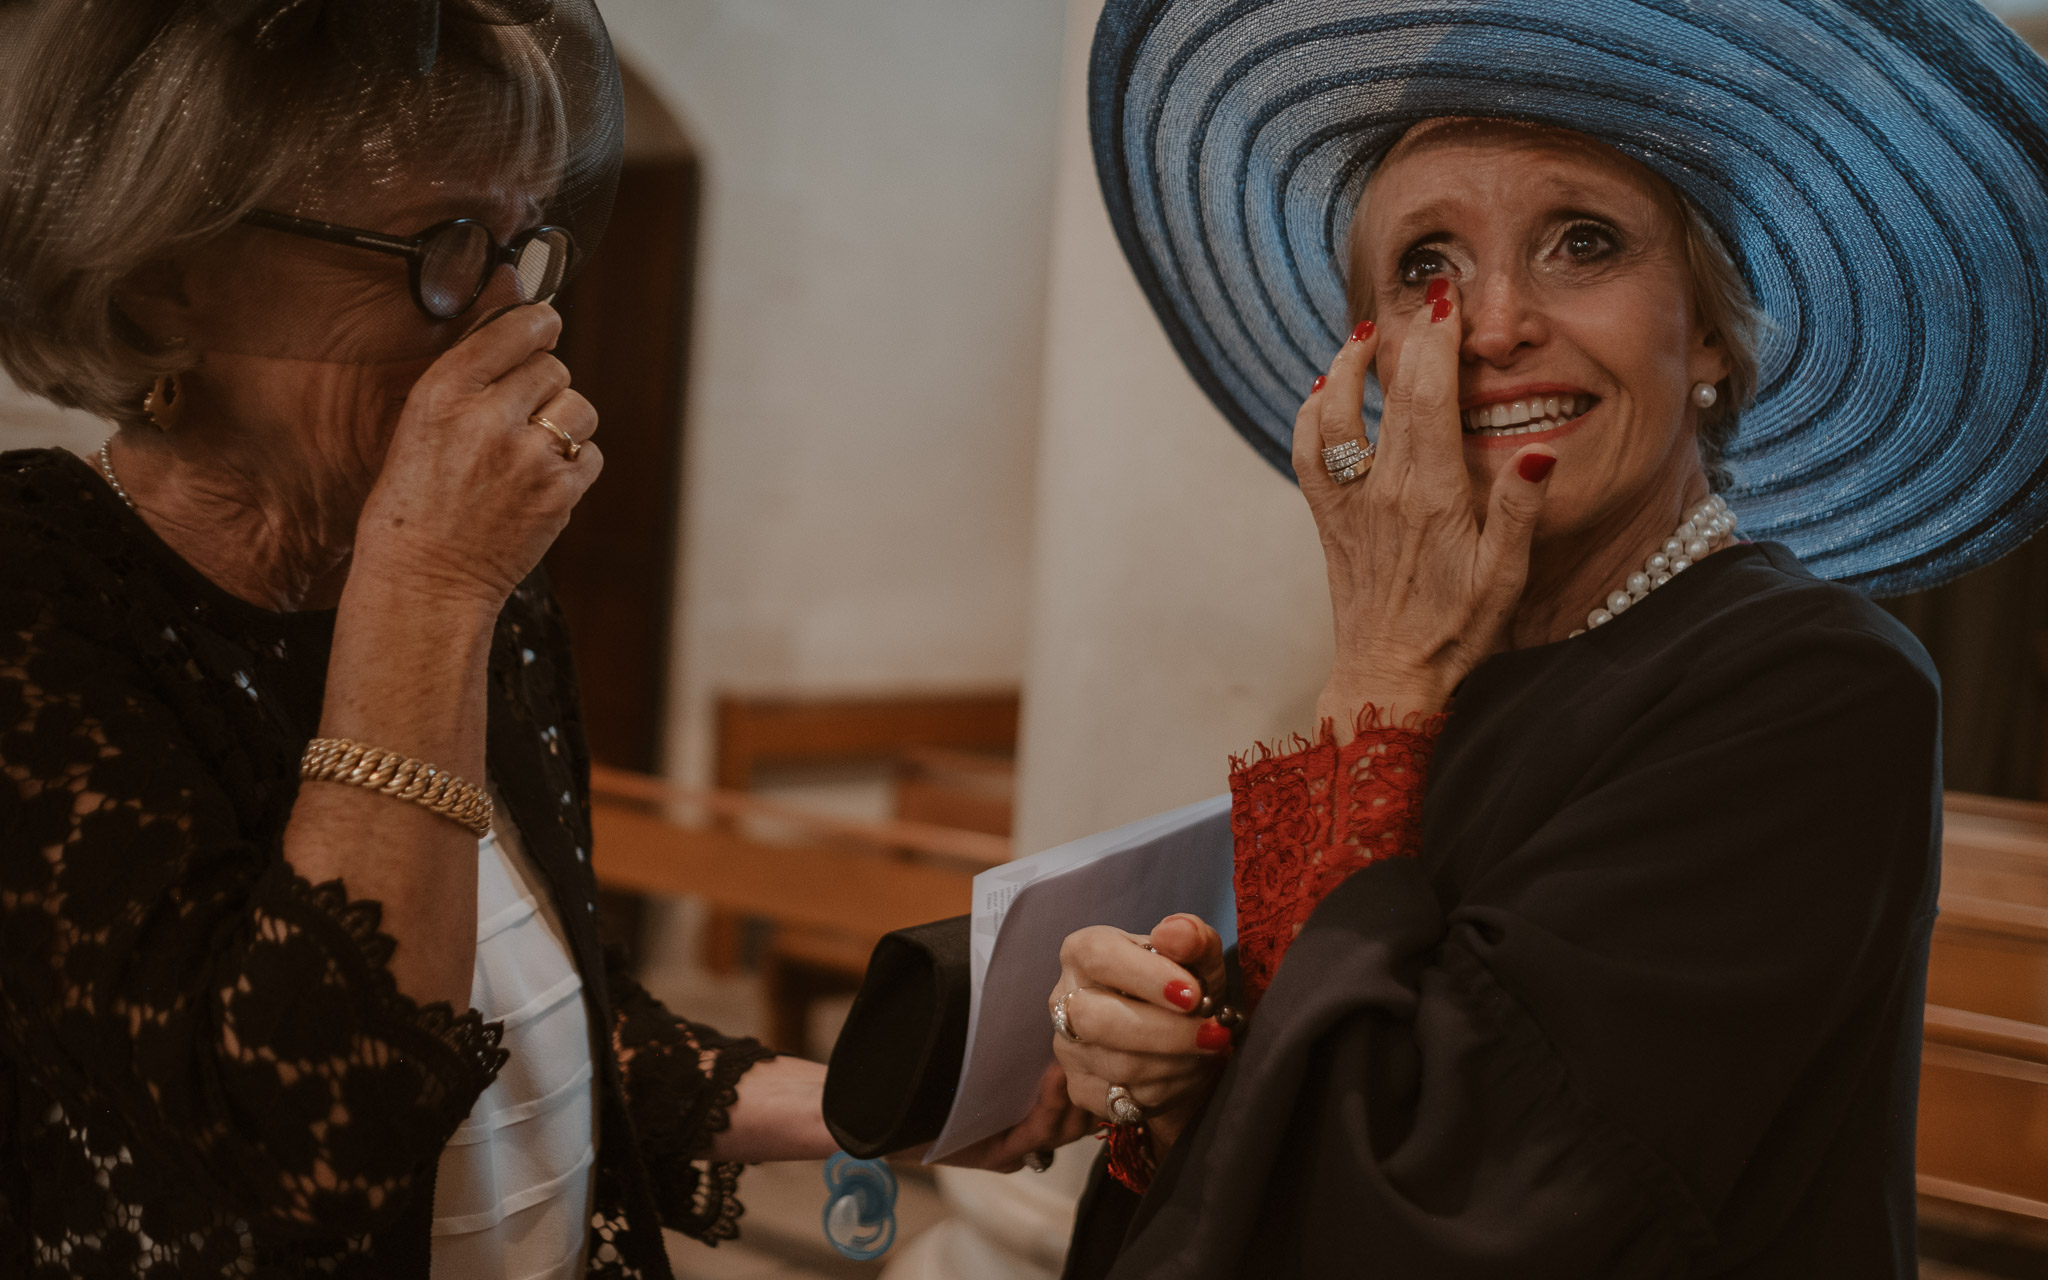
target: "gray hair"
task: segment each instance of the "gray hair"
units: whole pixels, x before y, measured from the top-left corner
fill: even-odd
[[[519,139],[530,155],[561,150],[566,126],[545,53],[519,27],[483,27],[477,46],[443,57],[428,81],[395,82],[388,76],[255,50],[220,25],[202,5],[43,3],[0,18],[0,364],[24,390],[121,424],[143,424],[142,395],[159,377],[193,367],[198,353],[153,342],[120,310],[117,292],[137,271],[229,230],[250,210],[282,193],[330,183],[373,152],[388,158],[435,124],[452,101],[483,96],[501,129],[473,128],[472,137]]]
[[[154,347],[120,313],[113,296],[121,281],[153,258],[223,231],[286,173],[288,159],[313,139],[290,137],[289,121],[248,117],[243,99],[249,60],[232,39],[190,8],[166,18],[132,6],[107,6],[84,22],[58,5],[41,5],[13,18],[3,31],[9,56],[0,108],[0,362],[23,389],[117,422],[142,422],[141,393],[159,376],[189,364],[186,353]]]

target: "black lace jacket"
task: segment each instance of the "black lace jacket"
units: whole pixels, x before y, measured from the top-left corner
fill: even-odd
[[[176,557],[78,458],[55,450],[0,453],[0,980],[0,1276],[426,1275],[434,1172],[440,1150],[504,1061],[496,1026],[442,1004],[419,1007],[394,987],[377,903],[350,900],[342,883],[308,884],[280,856],[280,838],[297,791],[296,760],[317,726],[334,615],[269,613],[225,594]],[[678,1020],[624,974],[598,944],[587,803],[588,768],[563,619],[538,575],[514,593],[497,625],[490,662],[488,769],[550,888],[586,982],[601,1089],[591,1276],[668,1276],[659,1224],[711,1241],[736,1235],[738,1166],[706,1159],[742,1074],[769,1051]]]

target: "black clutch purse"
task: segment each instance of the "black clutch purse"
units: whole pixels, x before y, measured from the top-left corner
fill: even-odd
[[[823,1113],[828,1129],[847,1153],[865,1159],[926,1144],[938,1137],[953,1103],[965,1050],[970,999],[970,917],[965,915],[888,933],[876,945],[854,1003],[832,1051],[823,1092]]]

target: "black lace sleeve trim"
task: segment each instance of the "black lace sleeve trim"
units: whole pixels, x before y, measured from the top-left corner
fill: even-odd
[[[485,1021],[474,1008],[457,1013],[447,1000],[420,1004],[400,990],[388,966],[397,942],[381,930],[382,903],[368,899],[349,899],[340,879],[313,884],[293,872],[286,877],[286,897],[312,907],[319,915],[293,914],[296,922],[311,929],[323,917],[346,935],[361,966],[348,976],[349,986],[365,994],[383,1015],[375,1020],[390,1027],[391,1039],[413,1042],[404,1046],[428,1060],[440,1055],[445,1061],[423,1073],[438,1082],[433,1091],[439,1102],[462,1101],[461,1113],[452,1118],[458,1123],[510,1058],[501,1046],[503,1023]],[[421,1098],[430,1107],[437,1099]],[[337,944],[335,955],[347,954]]]
[[[707,1027],[678,1019],[613,963],[607,971],[614,1017],[613,1041],[625,1081],[628,1107],[650,1177],[656,1207],[667,1227],[707,1243],[736,1238],[743,1208],[736,1195],[743,1164],[708,1159],[716,1135],[729,1129],[740,1080],[751,1067],[778,1055],[753,1039],[725,1036]]]

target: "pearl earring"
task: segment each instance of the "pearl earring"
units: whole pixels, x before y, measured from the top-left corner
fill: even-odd
[[[1705,382],[1696,383],[1692,391],[1692,398],[1696,406],[1703,410],[1713,407],[1718,402],[1718,390],[1713,384]]]

